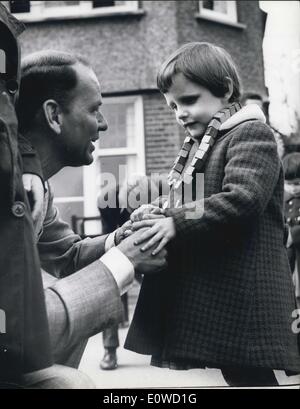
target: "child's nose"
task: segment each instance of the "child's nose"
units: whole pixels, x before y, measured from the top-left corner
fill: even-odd
[[[182,108],[178,108],[177,113],[177,117],[179,120],[183,120],[188,117],[188,111],[187,113],[186,109]]]

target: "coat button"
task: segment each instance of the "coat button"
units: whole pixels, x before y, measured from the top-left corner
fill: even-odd
[[[14,216],[19,217],[23,217],[25,214],[25,204],[23,202],[17,201],[12,205],[12,212]]]
[[[287,219],[288,224],[291,220],[291,218],[287,218]]]
[[[289,201],[289,205],[292,205],[293,203],[293,201]]]

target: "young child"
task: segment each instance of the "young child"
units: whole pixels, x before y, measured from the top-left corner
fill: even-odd
[[[181,47],[164,62],[158,73],[158,86],[179,123],[188,134],[169,176],[171,191],[164,210],[151,206],[139,208],[133,215],[133,229],[148,226],[148,231],[144,235],[144,249],[153,246],[154,254],[167,244],[168,254],[168,270],[144,278],[133,320],[125,344],[126,348],[139,353],[152,355],[151,365],[180,369],[213,367],[220,368],[226,381],[231,385],[275,385],[277,381],[271,369],[282,369],[296,373],[300,372],[300,360],[296,334],[291,329],[295,304],[293,288],[284,241],[283,204],[283,173],[272,132],[264,122],[264,117],[258,106],[252,105],[240,109],[239,100],[241,87],[238,72],[229,54],[223,49],[208,43],[190,43]],[[199,173],[204,173],[204,198],[192,203],[173,201],[172,196],[180,194],[182,185],[191,186],[196,194]],[[192,207],[205,210],[189,218]]]
[[[293,279],[296,293],[297,307],[300,308],[300,281],[299,277],[300,247],[300,152],[295,152],[285,156],[283,160],[283,166],[285,177],[285,201],[285,218],[289,228],[289,239],[287,243],[287,247],[291,270],[293,274]]]

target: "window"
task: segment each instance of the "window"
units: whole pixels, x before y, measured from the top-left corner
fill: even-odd
[[[30,1],[22,0],[18,1],[10,1],[10,11],[13,13],[29,13],[30,11]]]
[[[145,174],[144,128],[143,119],[143,104],[141,96],[129,96],[127,97],[103,98],[103,104],[101,111],[106,118],[109,126],[107,131],[100,134],[100,140],[94,154],[94,160],[91,165],[78,168],[65,168],[51,179],[51,184],[53,188],[55,197],[54,202],[58,208],[63,219],[70,223],[72,215],[80,217],[93,217],[99,215],[97,200],[101,188],[105,187],[108,179],[103,177],[104,173],[112,174],[117,183],[121,183],[134,174]],[[85,226],[85,234],[101,234],[101,224],[97,221],[86,221]]]
[[[19,19],[26,22],[47,20],[50,19],[57,19],[80,18],[123,13],[137,12],[138,8],[138,1],[111,1],[107,0],[85,1],[36,1],[16,0],[3,2],[10,10],[11,12],[16,14]]]
[[[84,197],[83,193],[84,189],[83,184],[83,173],[82,168],[75,168],[67,167],[62,170],[57,174],[50,179],[50,182],[54,192],[54,204],[59,210],[61,218],[66,222],[71,223],[71,219],[72,215],[80,216],[80,217],[84,216]]]
[[[209,19],[222,22],[226,22],[237,23],[238,19],[237,18],[237,6],[236,1],[219,1],[205,0],[199,2],[200,16],[206,17]]]

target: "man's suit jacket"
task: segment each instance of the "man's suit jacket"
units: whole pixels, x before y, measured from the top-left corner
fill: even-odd
[[[277,153],[277,149],[272,132],[267,125],[255,120],[242,123],[221,135],[214,146],[204,169],[204,199],[200,202],[204,208],[203,216],[195,219],[186,218],[186,208],[168,209],[166,214],[174,218],[176,229],[176,239],[169,245],[168,269],[162,273],[145,277],[143,282],[133,320],[124,347],[140,353],[149,354],[162,361],[184,362],[195,367],[252,366],[300,371],[300,360],[296,334],[292,330],[292,312],[296,308],[293,287],[284,243],[283,212],[283,173]]]
[[[48,190],[45,196],[45,203],[38,243],[38,247],[43,273],[43,278],[51,341],[55,362],[76,367],[79,362],[88,338],[102,331],[106,328],[119,323],[122,319],[122,305],[117,285],[110,271],[99,259],[105,252],[105,242],[107,235],[100,236],[92,239],[88,238],[83,240],[71,230],[68,224],[61,220],[57,209],[53,204],[53,194],[48,183]]]
[[[46,189],[43,211],[35,226],[36,238],[42,269],[42,273],[50,332],[51,344],[56,363],[77,367],[83,351],[89,337],[112,325],[119,323],[122,319],[122,305],[118,288],[112,275],[106,266],[99,259],[105,252],[105,242],[107,235],[100,236],[92,239],[88,238],[83,240],[60,218],[58,210],[53,204],[53,194],[50,184],[45,182]],[[37,152],[27,139],[19,135],[19,141],[23,162],[23,172],[37,174],[42,178],[42,172]]]
[[[88,338],[121,321],[122,319],[122,305],[118,288],[115,281],[107,267],[98,260],[79,271],[63,279],[58,279],[43,271],[43,278],[51,341],[55,362],[59,364],[63,364],[74,367],[78,366]]]

